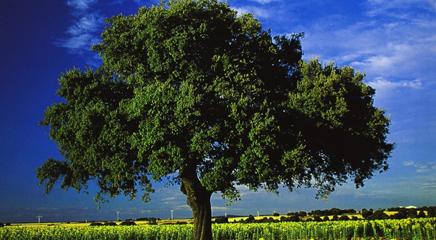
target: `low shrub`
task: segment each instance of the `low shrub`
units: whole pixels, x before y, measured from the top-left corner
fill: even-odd
[[[118,225],[125,226],[130,226],[135,225],[137,224],[133,221],[126,221],[122,222]]]
[[[301,221],[300,217],[298,216],[297,216],[293,215],[295,216],[291,216],[287,219],[292,222],[297,222]]]
[[[256,221],[253,215],[249,215],[247,219],[246,218],[244,222],[248,223],[252,223]]]
[[[106,222],[102,225],[107,226],[115,226],[118,225],[114,222]]]
[[[366,217],[365,218],[365,219],[370,220],[384,219],[388,219],[390,217],[383,211],[385,210],[378,210],[376,211],[371,215]]]
[[[153,219],[149,219],[148,222],[149,225],[157,225],[157,219],[155,218],[151,218]]]
[[[344,215],[343,215],[339,217],[339,220],[344,220],[342,221],[350,220],[350,218],[348,216]]]
[[[373,210],[372,209],[366,210],[367,209],[362,209],[361,213],[362,217],[366,219],[367,218],[373,214]]]
[[[217,223],[228,223],[228,218],[226,217],[218,217],[216,218],[215,218],[214,222]]]
[[[93,222],[88,225],[90,226],[103,226],[103,224],[99,222]]]
[[[264,218],[257,220],[254,221],[257,223],[270,223],[279,222],[279,220],[275,220],[275,219],[271,217],[267,218],[269,217],[264,217]]]

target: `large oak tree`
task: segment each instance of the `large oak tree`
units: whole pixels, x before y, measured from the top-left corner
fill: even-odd
[[[349,67],[337,67],[332,64],[324,66],[317,60],[303,62],[299,35],[273,37],[269,31],[264,31],[259,22],[250,15],[239,15],[226,4],[213,0],[179,0],[170,2],[165,6],[142,8],[134,15],[109,18],[100,43],[94,47],[103,60],[101,67],[84,71],[73,69],[61,75],[58,94],[65,100],[48,107],[42,124],[50,127],[50,136],[57,144],[64,158],[59,160],[50,159],[38,169],[37,176],[49,191],[59,179],[63,188],[82,189],[91,179],[98,183],[100,194],[113,196],[123,194],[135,197],[139,190],[145,200],[149,200],[149,193],[153,192],[152,181],[170,181],[179,184],[194,214],[194,239],[211,239],[211,195],[216,192],[229,199],[238,199],[237,185],[246,185],[252,189],[276,190],[285,185],[291,192],[295,187],[306,186],[317,188],[320,194],[328,193],[351,178],[359,188],[376,171],[387,170],[387,160],[393,145],[386,142],[389,121],[381,110],[373,106],[374,90],[363,82],[364,76]]]

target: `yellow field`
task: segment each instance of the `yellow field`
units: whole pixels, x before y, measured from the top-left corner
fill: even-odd
[[[257,240],[262,239],[267,240],[320,239],[330,240],[353,239],[365,240],[374,239],[407,239],[432,240],[436,239],[436,218],[420,218],[416,219],[388,220],[327,221],[323,222],[291,222],[269,223],[241,223],[213,224],[213,235],[215,240]],[[60,239],[91,240],[130,240],[137,239],[160,240],[181,240],[192,239],[192,224],[174,225],[151,225],[143,224],[139,226],[112,226],[90,227],[85,224],[59,224],[48,227],[47,224],[28,224],[20,226],[8,226],[0,228],[0,239],[15,240],[56,240]]]

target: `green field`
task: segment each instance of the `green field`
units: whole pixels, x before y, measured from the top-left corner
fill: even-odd
[[[422,239],[432,240],[436,239],[436,218],[423,218],[419,219],[387,220],[378,220],[368,221],[364,220],[350,221],[305,222],[262,223],[246,224],[237,223],[221,224],[213,224],[213,230],[214,239],[225,240],[241,240],[260,239],[264,240],[289,239],[390,239]],[[26,239],[33,240],[83,239],[92,240],[104,239],[107,240],[132,240],[136,239],[159,240],[168,240],[172,239],[179,240],[192,239],[191,231],[192,227],[191,223],[182,225],[149,225],[127,226],[109,226],[93,227],[81,225],[70,225],[47,226],[38,225],[8,226],[0,228],[0,240],[7,240]]]

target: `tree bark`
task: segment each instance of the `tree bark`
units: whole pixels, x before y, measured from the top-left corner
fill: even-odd
[[[204,188],[196,176],[192,177],[182,177],[182,182],[181,189],[183,193],[187,196],[187,204],[191,207],[193,214],[194,221],[193,238],[195,240],[212,240],[211,212],[211,205],[210,203],[211,193]]]

